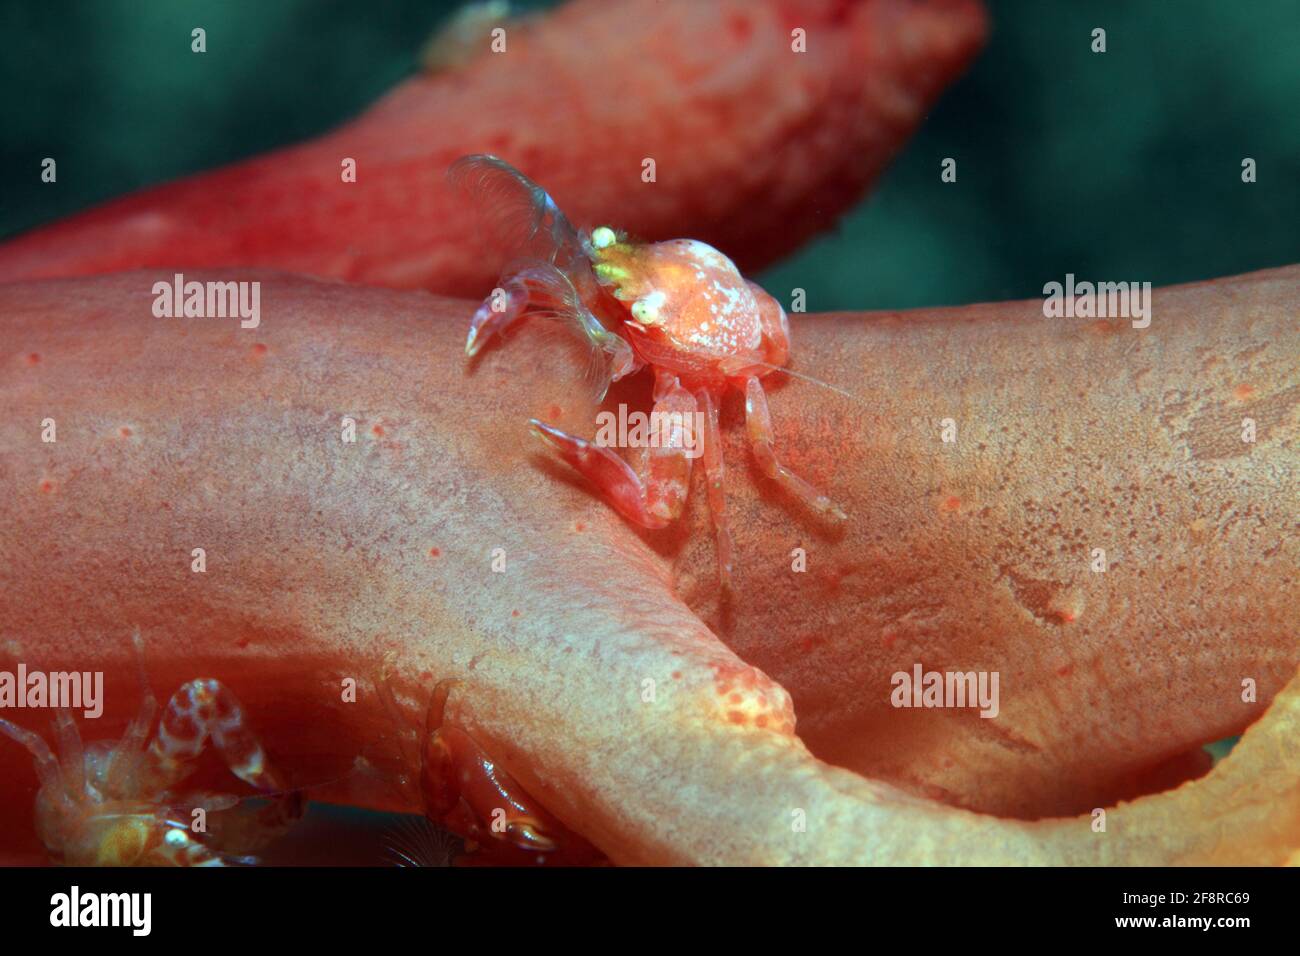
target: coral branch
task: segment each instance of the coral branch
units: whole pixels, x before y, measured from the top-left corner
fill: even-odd
[[[230,319],[157,319],[149,311],[152,272],[1,287],[5,329],[0,424],[0,631],[44,667],[108,671],[103,737],[117,736],[139,701],[128,635],[142,628],[155,687],[210,674],[233,688],[293,787],[345,775],[328,795],[357,804],[414,808],[387,779],[351,769],[357,760],[392,769],[399,753],[391,712],[369,688],[379,673],[417,702],[443,677],[462,681],[446,710],[544,806],[619,862],[737,862],[1054,860],[1223,861],[1193,802],[1171,805],[1183,838],[1141,844],[1111,835],[973,817],[817,761],[793,731],[817,751],[914,791],[938,787],[951,801],[1015,811],[1019,789],[1050,811],[1060,785],[1103,794],[1116,754],[1135,767],[1254,719],[1296,667],[1293,505],[1296,499],[1294,362],[1300,267],[1157,292],[1151,329],[1047,320],[1028,303],[909,314],[795,317],[801,367],[866,396],[869,411],[804,382],[773,390],[771,408],[789,459],[842,498],[855,521],[841,539],[825,539],[758,476],[732,468],[726,489],[737,520],[737,605],[719,626],[733,652],[674,594],[715,616],[690,582],[713,567],[711,536],[690,525],[645,537],[529,450],[525,422],[538,416],[575,430],[589,427],[596,408],[560,376],[567,344],[522,329],[523,345],[488,352],[468,371],[458,357],[471,304],[419,294],[350,288],[267,272],[218,276],[263,283],[259,328]],[[901,661],[1002,671],[1002,712],[996,720],[888,709],[888,675]],[[30,833],[35,780],[26,751],[0,746],[6,850]],[[1294,754],[1276,748],[1261,765],[1275,806],[1294,814]],[[1065,570],[1111,541],[1112,568],[1094,580]],[[1259,440],[1240,451],[1216,431],[1254,413]],[[960,423],[957,447],[944,450],[934,423],[950,414]],[[792,575],[788,553],[806,546],[810,571]],[[1259,704],[1241,702],[1240,679],[1258,680]],[[1239,852],[1264,860],[1259,843],[1243,835]],[[742,457],[739,418],[722,422]],[[45,418],[57,421],[57,442],[40,441]],[[346,677],[358,679],[358,702],[344,700]],[[207,570],[193,571],[192,549],[202,547]]]
[[[20,237],[0,247],[0,281],[109,272],[138,267],[262,266],[371,284],[480,295],[490,288],[500,264],[476,242],[470,208],[453,195],[442,175],[451,162],[465,153],[496,152],[548,186],[563,208],[588,225],[611,221],[649,240],[689,235],[725,248],[747,270],[763,265],[830,225],[861,193],[910,135],[944,87],[963,70],[983,41],[984,18],[977,0],[917,4],[895,0],[836,2],[582,0],[529,24],[506,24],[506,51],[493,54],[484,35],[477,55],[402,84],[359,118],[320,139],[139,193]],[[791,29],[807,34],[807,53],[792,52]],[[642,181],[645,159],[655,162],[654,182]],[[355,161],[355,182],[344,181],[344,160]]]

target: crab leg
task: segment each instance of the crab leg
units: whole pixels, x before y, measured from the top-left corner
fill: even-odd
[[[143,670],[138,642],[136,663],[141,675],[141,687],[142,699],[138,710],[117,746],[113,748],[108,767],[105,773],[105,785],[110,792],[119,792],[123,782],[133,778],[145,759],[148,737],[157,709],[157,700],[147,682],[143,680]]]
[[[55,716],[56,737],[58,741],[60,757],[67,787],[73,792],[82,794],[86,785],[84,747],[74,718],[69,710],[60,707]]]
[[[0,719],[0,732],[25,748],[31,756],[42,787],[48,788],[50,793],[65,793],[62,769],[46,741],[38,734],[4,719]]]
[[[721,435],[719,427],[717,402],[713,394],[707,389],[701,389],[695,394],[704,414],[703,457],[710,514],[713,522],[720,582],[722,587],[729,587],[733,566],[733,541],[727,516],[724,483],[725,468]]]
[[[656,369],[653,413],[650,417],[649,443],[644,442],[631,449],[635,468],[611,449],[565,433],[536,419],[529,420],[533,433],[556,451],[562,459],[589,480],[618,511],[634,523],[649,529],[663,528],[675,520],[682,512],[690,487],[691,457],[701,437],[695,423],[696,401],[671,373]]]
[[[747,279],[747,284],[755,294],[755,299],[760,305],[759,317],[766,349],[765,358],[766,362],[777,367],[784,367],[790,356],[790,339],[787,314],[779,302],[766,293],[762,287]]]
[[[811,509],[836,521],[847,520],[845,513],[826,496],[778,460],[772,447],[773,439],[770,415],[763,389],[758,378],[750,376],[745,383],[746,428],[753,452],[764,474],[768,477],[775,480]]]

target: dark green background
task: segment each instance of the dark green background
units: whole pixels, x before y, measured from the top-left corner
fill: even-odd
[[[1300,261],[1300,0],[1143,0],[1092,2],[991,2],[992,39],[970,74],[949,92],[873,193],[839,228],[760,278],[774,290],[805,287],[811,309],[921,306],[1040,295],[1042,283],[1071,271],[1084,279],[1188,281]],[[126,191],[312,136],[356,114],[414,68],[419,47],[456,4],[441,0],[96,0],[92,2],[11,2],[0,5],[0,36],[5,37],[0,83],[4,106],[0,235],[9,235]],[[57,186],[39,183],[39,162],[48,155],[60,162]],[[208,30],[208,54],[191,54],[188,31],[197,24]],[[958,160],[958,183],[942,185],[938,165],[946,155]],[[1239,165],[1245,155],[1258,160],[1258,183],[1242,184]],[[1089,50],[1092,27],[1107,28],[1108,53]]]

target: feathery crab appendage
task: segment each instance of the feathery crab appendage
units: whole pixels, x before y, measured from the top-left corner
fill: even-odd
[[[301,791],[287,791],[248,725],[238,700],[222,682],[208,678],[190,681],[177,690],[163,712],[156,734],[149,737],[158,703],[146,685],[142,706],[119,741],[84,744],[71,712],[58,710],[53,721],[60,752],[58,757],[39,734],[0,718],[0,732],[26,748],[33,757],[40,785],[36,800],[37,833],[54,861],[71,865],[110,866],[150,865],[211,866],[257,863],[256,857],[245,855],[284,831],[301,817],[305,804]],[[187,779],[209,740],[233,772],[269,801],[265,807],[253,813],[233,794],[197,791],[177,793],[172,789]]]
[[[575,437],[537,420],[529,422],[533,432],[596,486],[623,516],[645,528],[661,528],[681,515],[689,484],[692,459],[702,453],[717,544],[720,578],[727,584],[731,569],[731,539],[725,509],[717,406],[728,390],[744,395],[748,438],[754,455],[764,474],[821,517],[838,523],[847,517],[840,507],[777,459],[761,377],[785,366],[790,356],[788,319],[780,304],[758,285],[745,279],[730,258],[704,242],[686,239],[641,244],[608,226],[577,232],[542,188],[495,156],[469,156],[452,165],[452,179],[469,182],[488,219],[513,253],[524,247],[540,254],[534,264],[509,267],[494,293],[472,318],[467,350],[472,356],[486,339],[526,315],[561,317],[583,334],[601,360],[605,383],[649,365],[655,372],[655,415],[673,420],[684,416],[693,426],[666,432],[668,438],[631,451],[631,462],[609,448]]]
[[[466,343],[466,354],[472,357],[492,338],[501,334],[526,313],[532,318],[554,320],[563,326],[577,330],[581,341],[589,348],[583,380],[599,401],[603,398],[610,384],[637,370],[640,366],[630,346],[622,337],[608,330],[583,302],[569,277],[553,264],[537,260],[523,260],[512,262],[503,275],[501,286],[487,297],[472,317]]]
[[[452,186],[468,194],[477,209],[480,223],[485,233],[483,239],[502,262],[518,258],[534,259],[551,263],[568,272],[585,255],[584,242],[551,196],[540,186],[514,167],[492,155],[476,154],[463,157],[449,167],[447,177]]]

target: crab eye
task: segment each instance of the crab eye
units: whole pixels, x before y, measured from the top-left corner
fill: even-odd
[[[631,305],[630,310],[634,319],[638,322],[645,325],[652,325],[659,324],[662,320],[660,309],[666,298],[662,292],[657,291],[637,300]]]
[[[602,226],[593,230],[591,236],[592,245],[597,249],[604,249],[616,243],[617,237],[614,231],[610,227]]]

